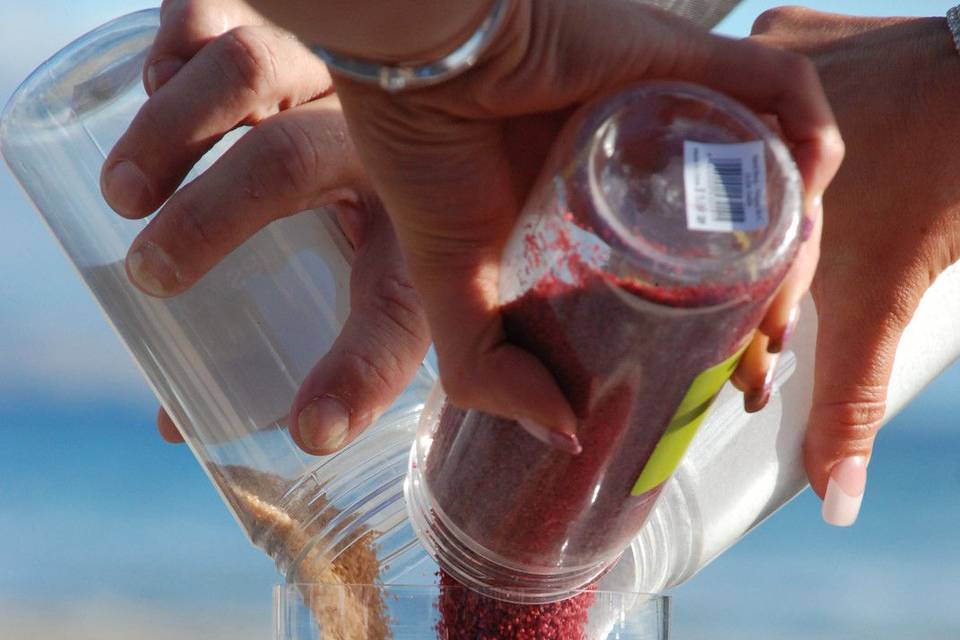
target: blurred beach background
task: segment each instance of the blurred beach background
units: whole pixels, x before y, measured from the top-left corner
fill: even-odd
[[[187,449],[162,443],[154,428],[155,400],[93,302],[4,167],[0,179],[0,638],[14,640],[121,640],[263,640],[271,637],[271,587],[278,579],[269,560],[247,543]],[[870,485],[859,524],[848,531],[828,527],[819,520],[819,502],[809,490],[690,582],[674,591],[674,640],[941,640],[960,637],[960,544],[960,368],[953,367],[882,431],[871,469]],[[152,4],[126,0],[47,0],[31,3],[0,0],[0,104],[35,66],[73,38],[114,17]],[[827,0],[800,3],[814,8],[867,15],[943,15],[950,2]],[[719,27],[724,34],[746,35],[753,19],[774,2],[748,0]]]

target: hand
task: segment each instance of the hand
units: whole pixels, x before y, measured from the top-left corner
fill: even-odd
[[[351,313],[344,329],[330,351],[306,377],[289,414],[306,422],[306,439],[297,428],[290,432],[301,447],[313,453],[329,453],[352,439],[392,402],[413,376],[430,342],[425,318],[405,272],[393,231],[359,164],[324,66],[290,35],[268,24],[241,1],[194,0],[163,2],[162,24],[145,66],[144,80],[150,97],[103,164],[103,190],[108,202],[122,215],[132,218],[144,217],[170,198],[132,245],[127,263],[131,280],[150,295],[172,296],[186,289],[235,248],[272,220],[323,205],[335,205],[340,225],[355,248],[351,285]],[[205,173],[174,193],[190,168],[218,139],[241,123],[253,127]],[[173,442],[181,438],[168,416],[161,410],[157,421],[162,435]],[[329,409],[303,411],[315,398],[332,398],[339,415]]]
[[[754,24],[755,41],[804,53],[816,64],[847,144],[847,160],[826,195],[827,213],[824,224],[820,265],[812,286],[819,319],[814,397],[805,444],[805,462],[811,485],[824,500],[824,519],[834,524],[851,524],[856,518],[866,481],[866,468],[886,405],[887,388],[897,345],[922,296],[938,274],[960,257],[960,155],[955,144],[959,128],[955,109],[960,100],[960,60],[944,19],[860,18],[789,8],[765,12]]]
[[[619,0],[529,2],[517,0],[491,48],[474,68],[454,80],[434,87],[394,95],[338,77],[337,86],[359,152],[391,216],[410,272],[423,300],[437,350],[444,388],[452,402],[553,429],[575,439],[576,418],[549,371],[533,356],[506,341],[498,310],[497,288],[500,252],[548,149],[571,107],[639,79],[672,78],[700,83],[729,94],[757,111],[777,118],[801,170],[805,187],[804,211],[814,230],[771,308],[735,379],[754,410],[764,403],[772,352],[779,350],[794,307],[812,280],[818,253],[820,198],[842,159],[842,143],[813,67],[801,57],[751,43],[721,39],[657,9]],[[300,24],[303,38],[309,37],[310,24]]]

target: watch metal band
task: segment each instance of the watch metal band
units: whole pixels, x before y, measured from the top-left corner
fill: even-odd
[[[960,54],[960,5],[957,5],[948,10],[946,15],[949,28],[952,34],[955,46]]]
[[[310,47],[314,54],[321,58],[332,72],[369,84],[374,84],[391,93],[441,83],[469,69],[486,49],[497,32],[507,12],[511,0],[494,0],[490,12],[466,41],[448,54],[437,60],[395,64],[388,64],[342,55],[317,46]]]

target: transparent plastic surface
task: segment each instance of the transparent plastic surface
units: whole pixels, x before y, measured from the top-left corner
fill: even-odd
[[[812,398],[817,322],[816,308],[809,296],[803,302],[800,322],[787,352],[782,353],[770,402],[759,414],[744,414],[740,395],[731,388],[724,389],[673,477],[667,484],[653,512],[636,540],[637,591],[662,592],[685,582],[808,486],[801,451]],[[887,412],[883,422],[889,421],[933,380],[960,357],[960,333],[956,319],[960,316],[960,262],[943,272],[922,299],[898,346],[888,393]]]
[[[442,566],[468,586],[499,589],[508,600],[515,585],[541,593],[545,601],[589,584],[609,566],[637,534],[716,393],[731,372],[798,249],[799,178],[785,147],[752,113],[720,95],[687,85],[663,83],[637,86],[579,112],[563,132],[505,250],[500,282],[507,339],[537,355],[554,375],[577,415],[582,453],[576,456],[547,447],[507,419],[459,409],[439,398],[426,411],[412,456],[408,500],[415,529]],[[689,199],[685,199],[686,142],[720,145],[755,143],[765,170],[766,223],[732,231],[691,229]]]
[[[340,454],[315,458],[299,449],[287,430],[287,414],[299,384],[336,338],[349,311],[350,249],[327,211],[308,211],[269,225],[185,293],[169,299],[150,298],[129,284],[123,261],[131,242],[148,221],[123,219],[109,208],[100,194],[99,174],[104,158],[146,99],[141,80],[142,64],[160,21],[157,9],[122,17],[76,40],[35,71],[16,92],[5,109],[0,126],[0,147],[7,163],[109,319],[196,456],[251,540],[271,554],[280,570],[294,576],[303,558],[309,558],[311,575],[330,571],[329,563],[348,549],[380,558],[398,574],[410,567],[396,559],[413,550],[413,564],[421,557],[412,533],[397,534],[407,525],[401,485],[419,411],[434,378],[426,368],[380,420]],[[209,153],[186,180],[204,170],[238,135],[236,131]],[[335,566],[331,579],[357,581],[346,568]]]
[[[629,592],[595,591],[578,595],[579,601],[585,604],[586,623],[579,626],[579,633],[564,635],[564,618],[579,617],[582,612],[563,610],[550,616],[537,615],[540,626],[526,626],[522,614],[516,617],[512,631],[498,633],[490,628],[492,620],[501,619],[491,608],[503,603],[482,602],[479,595],[462,587],[392,585],[388,587],[372,585],[287,584],[274,588],[274,640],[429,640],[452,640],[464,638],[495,638],[502,640],[669,640],[670,598]],[[458,623],[454,628],[449,624],[455,615]],[[471,612],[466,620],[462,619],[466,611]]]
[[[155,9],[123,17],[77,40],[36,71],[13,96],[0,119],[0,148],[7,163],[92,291],[248,535],[275,558],[290,579],[342,584],[368,574],[370,582],[435,585],[437,566],[419,545],[402,506],[401,486],[415,425],[433,375],[427,369],[377,426],[339,455],[321,459],[300,452],[285,430],[285,416],[298,382],[335,337],[348,311],[349,249],[325,212],[307,212],[272,225],[207,276],[194,292],[166,301],[148,298],[129,285],[121,265],[129,243],[146,222],[121,219],[104,204],[98,186],[100,163],[145,99],[140,83],[141,63],[159,22]],[[758,414],[744,415],[739,394],[724,389],[630,549],[600,583],[600,589],[659,593],[686,580],[807,486],[800,448],[812,387],[817,313],[807,299],[790,351],[783,355],[769,406]],[[941,275],[924,297],[898,348],[889,394],[888,417],[892,416],[960,355],[960,264]],[[210,163],[231,142],[236,133],[212,151],[188,179]]]

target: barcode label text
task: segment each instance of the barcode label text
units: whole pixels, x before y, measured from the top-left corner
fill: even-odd
[[[766,182],[764,152],[764,143],[760,141],[731,144],[712,144],[684,141],[684,181],[686,204],[687,227],[692,230],[713,231],[751,231],[765,227],[768,223],[765,190]]]

